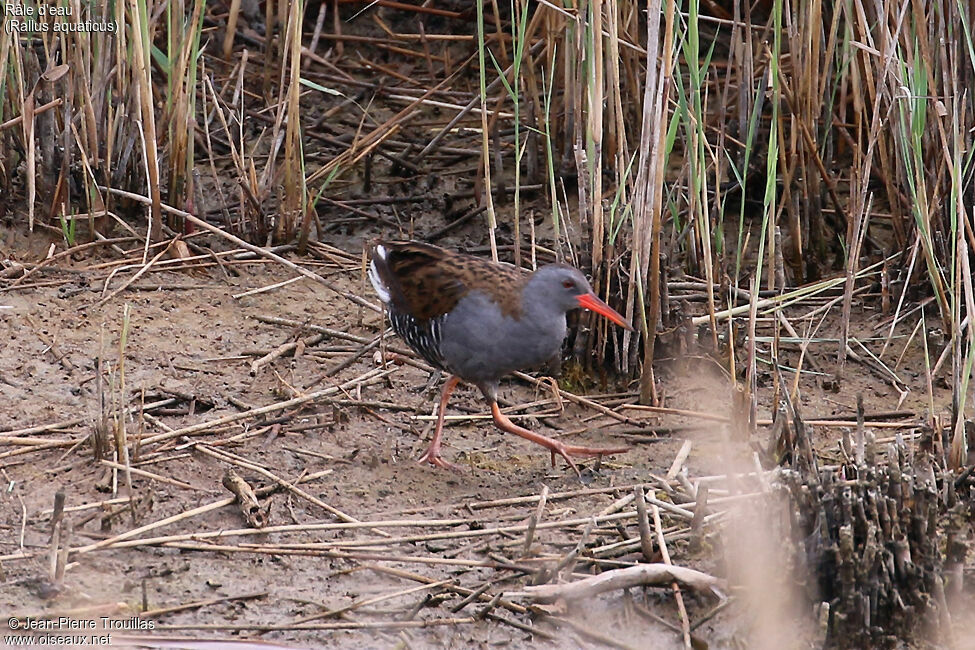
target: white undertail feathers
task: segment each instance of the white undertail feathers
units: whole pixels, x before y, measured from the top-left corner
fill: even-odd
[[[387,249],[381,245],[377,245],[375,249],[373,258],[370,262],[368,274],[371,283],[382,302],[388,306],[391,302],[391,298],[390,291],[383,281],[376,265],[376,257],[385,263],[388,253]]]

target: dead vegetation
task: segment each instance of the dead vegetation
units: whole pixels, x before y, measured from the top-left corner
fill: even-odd
[[[0,578],[26,595],[14,615],[141,616],[158,633],[259,636],[313,645],[354,643],[341,629],[392,643],[487,643],[499,625],[505,640],[640,647],[649,633],[667,644],[778,646],[761,612],[786,612],[796,645],[862,647],[912,642],[961,647],[970,588],[975,434],[968,415],[973,346],[972,230],[972,7],[964,2],[637,2],[630,0],[567,2],[148,2],[70,4],[72,15],[45,17],[46,28],[0,32],[0,318],[8,334],[0,380],[11,400],[1,416]],[[430,432],[430,415],[412,413],[424,399],[401,392],[430,370],[384,331],[363,279],[366,242],[377,236],[416,237],[527,266],[565,259],[590,272],[595,290],[638,327],[631,335],[581,314],[570,339],[562,389],[523,374],[505,412],[557,424],[567,436],[612,433],[635,446],[617,462],[585,468],[590,487],[545,488],[567,478],[460,438],[471,477],[416,476],[408,451]],[[106,556],[135,564],[177,551],[231,577],[240,556],[261,579],[313,590],[293,611],[260,606],[278,586],[241,584],[183,599],[164,589],[120,598],[94,577]],[[227,332],[196,322],[198,346],[236,345],[224,355],[167,345],[172,332],[153,323],[211,307],[220,295]],[[760,532],[744,550],[729,542],[740,519]],[[359,500],[320,488],[340,476],[361,491]],[[375,584],[383,589],[338,605],[341,593]],[[263,345],[247,347],[232,331],[259,330]],[[290,302],[314,295],[321,309],[309,315]],[[394,505],[374,494],[372,480],[399,495]],[[295,572],[324,576],[318,592]],[[418,496],[402,486],[418,480],[432,492]],[[475,414],[453,419],[468,434]],[[354,444],[328,435],[337,430],[354,433]],[[114,28],[58,29],[83,22]],[[260,566],[292,561],[281,574]]]

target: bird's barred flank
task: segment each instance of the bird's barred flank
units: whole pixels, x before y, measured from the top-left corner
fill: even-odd
[[[391,309],[390,318],[394,331],[402,338],[429,363],[437,368],[446,370],[443,357],[441,352],[442,322],[444,317],[439,317],[424,321],[419,320],[409,315]]]

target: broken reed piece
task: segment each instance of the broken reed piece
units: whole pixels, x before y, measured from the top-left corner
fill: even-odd
[[[267,514],[261,508],[254,491],[249,484],[232,469],[228,469],[222,480],[222,485],[235,495],[237,499],[237,503],[247,522],[252,528],[264,528],[267,524]]]
[[[535,512],[530,515],[528,523],[522,555],[522,557],[528,557],[534,537],[536,527],[544,514],[545,507],[549,492],[548,485],[543,485],[539,498],[538,504]]]
[[[68,558],[71,548],[70,544],[73,531],[73,526],[71,520],[64,520],[58,524],[59,532],[59,547],[57,551],[54,565],[53,582],[56,588],[63,584],[64,574],[68,564]]]
[[[691,536],[690,547],[694,552],[698,552],[703,546],[704,536],[704,520],[708,510],[708,505],[709,487],[705,484],[701,484],[698,488],[696,496],[696,504],[694,510],[694,517],[691,522]]]
[[[57,532],[58,525],[62,520],[64,513],[64,509],[66,498],[66,493],[62,490],[58,490],[55,494],[53,511],[51,517],[51,533],[49,539],[49,541],[53,540],[56,530]]]
[[[725,584],[723,580],[702,572],[684,567],[660,563],[655,563],[610,570],[592,577],[565,584],[530,586],[526,586],[524,592],[508,592],[508,597],[525,597],[538,602],[549,603],[562,598],[569,600],[584,598],[608,591],[631,588],[637,586],[655,586],[666,587],[675,581],[696,591],[706,592],[710,591],[720,595],[719,589]]]
[[[640,548],[646,562],[651,563],[658,561],[661,554],[654,551],[651,531],[649,521],[647,507],[646,496],[642,485],[634,487],[634,500],[636,507],[638,519],[638,527],[640,538]]]
[[[58,570],[58,565],[59,551],[61,540],[63,509],[65,495],[63,491],[58,491],[55,496],[54,516],[52,519],[52,529],[49,541],[50,545],[49,572],[51,581],[55,583]]]

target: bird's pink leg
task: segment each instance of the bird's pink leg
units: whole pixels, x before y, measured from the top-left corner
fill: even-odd
[[[451,375],[445,383],[443,388],[438,411],[437,422],[432,440],[426,451],[418,460],[418,462],[428,462],[434,465],[447,469],[459,470],[459,467],[448,462],[440,454],[441,440],[442,436],[446,407],[451,394],[461,380],[457,376]]]
[[[580,472],[570,456],[599,456],[607,454],[623,453],[629,449],[625,447],[611,448],[598,448],[568,445],[560,441],[533,432],[515,424],[501,412],[497,402],[491,402],[491,409],[495,424],[502,430],[517,435],[537,444],[544,446],[551,451],[553,466],[555,461],[555,454],[562,456],[577,474],[581,476]]]

